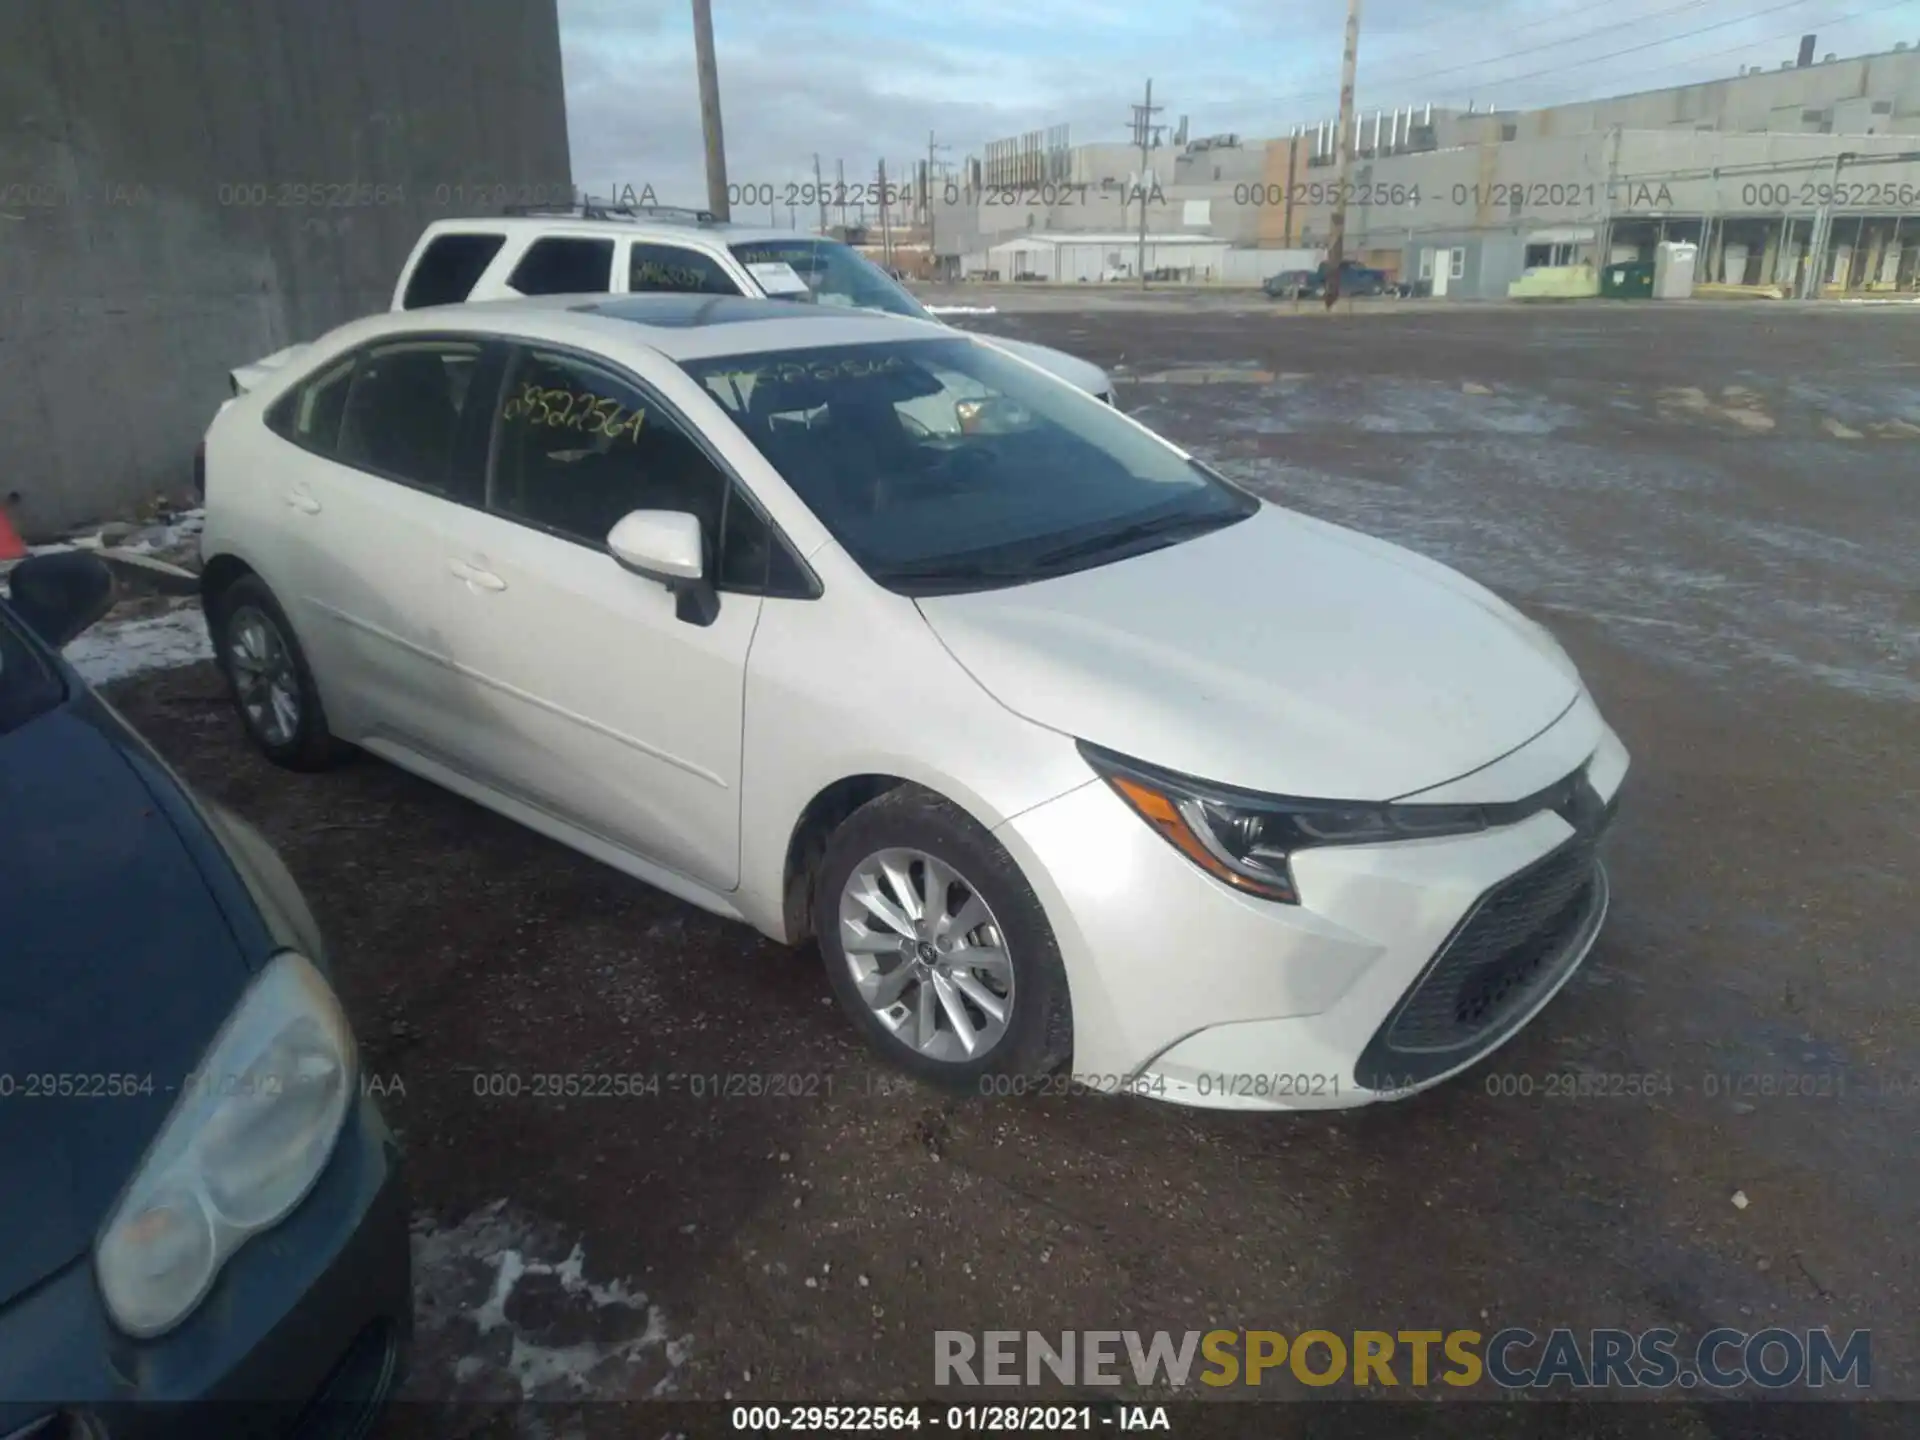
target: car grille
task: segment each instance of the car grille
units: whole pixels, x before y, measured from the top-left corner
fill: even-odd
[[[1576,826],[1576,834],[1555,851],[1488,891],[1456,929],[1364,1051],[1355,1079],[1368,1088],[1396,1089],[1417,1083],[1454,1068],[1501,1041],[1580,956],[1604,912],[1608,886],[1598,851],[1615,812],[1612,803],[1603,808],[1582,775],[1561,814]]]
[[[1525,1003],[1550,965],[1582,931],[1600,882],[1592,845],[1574,842],[1555,852],[1542,864],[1490,892],[1404,1005],[1389,1031],[1389,1042],[1400,1051],[1449,1050],[1472,1042]]]

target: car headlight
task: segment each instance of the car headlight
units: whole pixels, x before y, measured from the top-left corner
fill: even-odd
[[[1263,795],[1212,784],[1151,767],[1082,741],[1078,748],[1095,771],[1158,833],[1202,869],[1237,890],[1284,903],[1300,902],[1290,866],[1290,856],[1301,850],[1320,846],[1366,844],[1476,832],[1487,827],[1492,818],[1482,806],[1325,801]]]
[[[279,1223],[304,1199],[330,1158],[357,1088],[355,1043],[338,1001],[312,962],[291,950],[275,957],[256,977],[207,1051],[96,1239],[94,1259],[100,1290],[115,1326],[139,1339],[156,1336],[178,1325],[206,1295],[225,1262],[251,1237]]]

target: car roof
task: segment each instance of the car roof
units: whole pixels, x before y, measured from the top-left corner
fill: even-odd
[[[958,332],[937,323],[873,311],[811,305],[789,300],[665,292],[644,294],[555,295],[478,301],[387,313],[352,323],[351,344],[388,335],[455,330],[498,334],[595,348],[637,341],[676,361],[775,351],[906,340],[962,338]]]

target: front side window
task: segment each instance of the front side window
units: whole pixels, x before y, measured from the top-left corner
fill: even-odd
[[[635,242],[631,247],[629,266],[629,290],[640,293],[658,292],[739,295],[740,290],[714,258],[699,251],[677,246]]]
[[[516,266],[508,280],[509,286],[523,295],[605,293],[610,292],[614,243],[611,239],[557,236],[536,240]]]
[[[915,298],[883,270],[842,242],[802,236],[742,242],[729,248],[772,298],[808,299],[821,305],[878,310],[917,319],[933,319]],[[807,289],[803,295],[764,277],[781,275],[782,269],[795,273]]]
[[[685,363],[859,564],[881,584],[905,594],[946,593],[1014,584],[1081,569],[1219,528],[1255,512],[1259,502],[1117,415],[1111,408],[980,343],[958,337],[726,357]]]
[[[729,481],[699,446],[650,397],[620,377],[571,355],[530,350],[522,354],[505,388],[488,496],[488,509],[601,550],[615,524],[629,512],[642,509],[684,511],[699,517],[712,563]]]
[[[336,459],[441,494],[450,494],[455,444],[481,355],[481,346],[472,342],[433,340],[396,342],[363,350],[353,371],[338,428]]]

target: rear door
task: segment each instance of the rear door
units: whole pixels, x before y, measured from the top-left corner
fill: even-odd
[[[516,349],[494,418],[485,508],[461,511],[441,565],[441,592],[432,612],[442,618],[451,660],[472,691],[451,735],[467,772],[602,839],[721,891],[738,885],[739,795],[744,669],[762,603],[751,568],[765,573],[767,530],[742,490],[652,384],[584,355],[530,344]],[[621,569],[606,549],[606,534],[634,509],[683,510],[701,519],[710,575],[718,574],[723,594],[711,625],[678,618],[675,599],[662,585]]]
[[[609,293],[614,287],[615,240],[610,236],[551,235],[541,237],[528,246],[505,280],[504,295],[537,295],[591,293]]]
[[[295,393],[290,419],[296,451],[285,478],[288,531],[299,539],[290,578],[302,642],[309,647],[335,731],[354,741],[392,736],[426,749],[465,697],[445,661],[446,639],[435,632],[426,607],[445,577],[449,517],[478,495],[491,404],[505,349],[472,336],[407,337],[364,347],[318,380],[310,412]],[[326,433],[301,440],[300,421],[305,413],[332,421]]]

